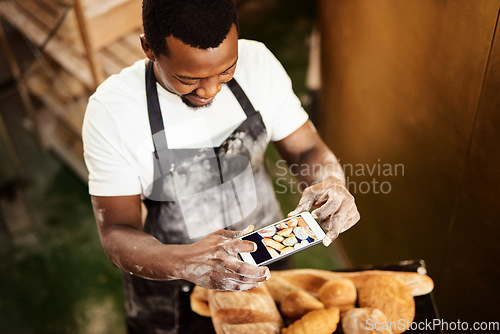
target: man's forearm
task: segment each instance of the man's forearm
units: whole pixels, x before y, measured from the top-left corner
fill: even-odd
[[[170,245],[161,243],[159,240],[143,232],[127,226],[117,226],[109,228],[106,233],[101,235],[101,242],[108,257],[112,263],[120,269],[131,274],[144,278],[155,280],[170,280],[180,278],[175,275],[179,272],[177,267],[180,260],[183,245]]]
[[[289,163],[292,171],[299,178],[301,182],[305,182],[308,185],[319,183],[330,179],[334,179],[345,185],[345,176],[342,168],[335,155],[324,145],[320,145],[298,156],[297,160]]]

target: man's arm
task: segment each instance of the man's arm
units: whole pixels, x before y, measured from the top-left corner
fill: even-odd
[[[328,232],[323,242],[327,247],[342,232],[354,225],[360,218],[354,199],[346,188],[344,173],[336,157],[321,139],[312,123],[308,121],[293,133],[280,141],[275,142],[275,146],[292,170],[292,172],[309,185],[304,190],[300,201],[295,210],[288,215],[292,215],[309,210],[313,207],[319,207],[311,213]]]
[[[110,261],[119,268],[134,275],[153,280],[185,279],[205,288],[220,290],[231,290],[235,291],[252,289],[269,277],[269,270],[265,267],[259,267],[237,260],[236,253],[254,251],[256,246],[253,242],[240,240],[235,238],[251,231],[254,227],[250,227],[243,231],[230,231],[220,230],[213,233],[195,243],[187,245],[176,245],[164,244],[142,230],[143,226],[141,216],[141,202],[140,195],[128,196],[106,197],[92,196],[92,203],[99,233],[103,247]]]

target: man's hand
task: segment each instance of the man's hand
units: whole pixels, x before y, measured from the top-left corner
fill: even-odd
[[[296,209],[289,214],[289,216],[297,214],[304,211],[308,211],[313,207],[318,207],[311,214],[322,226],[327,232],[323,242],[325,246],[329,246],[333,240],[337,238],[340,233],[348,229],[361,219],[353,197],[340,180],[334,177],[330,177],[325,181],[307,187],[304,191]]]
[[[254,242],[237,239],[240,236],[253,231],[253,226],[249,226],[245,230],[239,231],[218,230],[199,241],[190,245],[186,245],[181,260],[183,264],[179,272],[176,276],[190,281],[202,287],[217,290],[242,291],[252,289],[256,287],[262,282],[270,278],[270,270],[266,267],[261,267],[243,262],[237,258],[237,253],[246,252],[252,252],[256,250],[256,245]]]

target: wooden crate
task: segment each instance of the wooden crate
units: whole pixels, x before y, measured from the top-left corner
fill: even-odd
[[[90,40],[93,50],[98,50],[142,26],[141,13],[141,0],[81,0],[82,7]],[[10,0],[9,2],[20,9],[19,14],[25,16],[31,20],[43,30],[48,31],[52,30],[57,24],[61,17],[65,16],[63,21],[56,34],[70,46],[80,52],[84,52],[78,23],[70,0],[63,2],[59,0]]]
[[[19,83],[31,93],[43,106],[34,112],[33,124],[43,146],[52,150],[81,177],[86,179],[87,175],[83,157],[81,131],[85,110],[90,96],[100,82],[107,77],[117,73],[122,69],[145,57],[141,49],[139,37],[142,32],[140,20],[141,0],[80,0],[84,14],[84,26],[90,43],[84,44],[73,6],[61,2],[73,0],[1,0],[0,5],[0,16],[20,31],[24,37],[36,46],[35,51],[36,61],[29,72],[24,74]],[[95,68],[99,69],[99,79],[95,74]],[[91,56],[96,66],[92,67]]]
[[[99,50],[127,34],[142,27],[141,11],[142,3],[140,0],[107,0],[105,1],[87,0],[82,1],[90,41],[94,50]],[[74,12],[71,11],[65,21],[58,34],[65,40],[77,44],[81,41],[78,25]],[[55,2],[58,0],[44,0]]]
[[[36,46],[44,45],[43,53],[58,63],[90,89],[95,89],[96,83],[89,62],[89,56],[84,48],[72,7],[65,6],[55,0],[8,0],[0,2],[0,15],[17,29]],[[91,52],[97,53],[98,62],[97,66],[102,73],[102,79],[113,73],[125,64],[130,64],[131,54],[138,59],[144,57],[140,49],[139,36],[143,30],[140,26],[140,7],[133,10],[131,8],[140,4],[140,0],[110,0],[104,1],[82,0],[88,4],[87,9],[90,19],[86,19],[91,47]],[[132,49],[121,55],[111,52],[111,56],[106,56],[110,49],[120,48],[122,45],[126,45],[125,50]],[[56,34],[51,36],[61,18],[64,18]],[[132,19],[130,13],[135,13],[139,18]],[[123,43],[124,38],[129,42]]]

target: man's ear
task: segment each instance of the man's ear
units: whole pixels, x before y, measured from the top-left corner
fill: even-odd
[[[141,34],[140,36],[141,46],[143,51],[148,59],[153,62],[156,60],[154,53],[146,39],[144,34]]]

